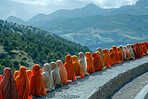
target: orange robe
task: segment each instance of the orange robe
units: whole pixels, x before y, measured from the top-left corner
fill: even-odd
[[[148,42],[144,42],[147,48],[148,50]]]
[[[140,53],[141,57],[142,57],[146,55],[143,50],[142,44],[140,43],[138,43],[139,49],[140,49]]]
[[[105,61],[105,64],[107,67],[108,68],[112,66],[112,62],[110,57],[109,54],[109,53],[107,49],[103,49],[103,53]]]
[[[102,66],[101,60],[99,55],[98,54],[94,52],[93,54],[92,52],[93,62],[95,69],[96,72],[103,69]]]
[[[100,57],[101,58],[102,68],[105,69],[105,62],[103,53],[101,49],[102,48],[97,48],[97,53]]]
[[[0,75],[0,99],[4,99],[3,98],[1,90],[1,83],[2,75]]]
[[[87,72],[91,74],[91,73],[95,72],[95,70],[92,57],[90,52],[86,52],[85,54],[87,65]]]
[[[11,70],[9,67],[6,67],[4,70],[1,82],[1,90],[3,97],[3,99],[17,99],[18,97],[17,92],[17,88],[16,83]]]
[[[43,78],[40,70],[40,66],[37,64],[36,64],[33,66],[31,80],[30,81],[30,85],[29,94],[32,94],[34,96],[42,96],[46,95],[47,92],[45,90]]]
[[[61,60],[57,60],[56,63],[58,67],[59,73],[60,73],[61,81],[64,85],[65,84],[69,83],[67,80],[67,71],[64,66],[62,61]]]
[[[19,70],[19,76],[17,76],[15,80],[16,80],[17,89],[18,95],[18,99],[27,99],[29,95],[29,79],[26,73],[26,68],[23,66],[21,66]]]
[[[19,75],[19,71],[15,71],[14,74],[14,78],[15,78]]]
[[[30,80],[32,75],[32,71],[31,70],[27,70],[26,72],[29,79]]]
[[[75,56],[72,56],[72,60],[75,70],[75,76],[80,76],[80,78],[83,78],[84,76],[82,71],[81,66],[78,60],[77,56],[73,55]]]
[[[120,59],[120,61],[125,62],[123,61],[124,59],[122,49],[119,47],[117,47]]]
[[[119,61],[121,60],[119,56],[119,54],[116,46],[113,46],[113,51],[114,49],[116,63],[118,63],[118,64],[122,62],[123,61]]]
[[[134,43],[133,46],[134,46],[135,56],[136,59],[141,57],[140,52],[140,50],[137,43]]]
[[[109,49],[109,54],[112,61],[112,65],[115,65],[117,61],[116,62],[116,58],[115,53],[113,49]]]
[[[74,81],[77,80],[75,76],[75,69],[73,64],[72,59],[70,55],[66,55],[65,58],[65,62],[64,67],[66,68],[67,72],[67,79],[70,80]]]
[[[142,42],[141,44],[143,48],[144,53],[147,55],[148,55],[148,50],[146,46],[145,42]]]

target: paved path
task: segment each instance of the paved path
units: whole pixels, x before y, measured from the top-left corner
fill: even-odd
[[[148,63],[148,56],[146,56],[140,59],[126,61],[123,63],[115,65],[110,68],[108,68],[104,70],[97,72],[96,72],[85,77],[71,83],[62,87],[58,88],[55,90],[51,92],[49,92],[44,97],[38,98],[41,99],[49,99],[47,98],[54,99],[68,99],[75,98],[84,99],[88,99],[93,94],[101,88],[99,87],[101,87],[112,79],[116,77],[120,74],[125,72],[138,66],[145,63]],[[124,99],[126,99],[125,97]]]
[[[143,87],[148,84],[148,72],[145,73],[137,77],[128,83],[121,87],[121,89],[118,89],[120,90],[116,92],[112,97],[112,99],[134,99],[138,92],[140,92]],[[137,97],[136,99],[142,99],[141,95],[139,98]]]

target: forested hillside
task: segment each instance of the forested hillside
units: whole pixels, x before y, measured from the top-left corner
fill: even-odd
[[[18,70],[19,66],[24,65],[28,67],[29,68],[33,64],[37,63],[41,65],[41,66],[46,62],[56,61],[57,59],[61,59],[64,63],[65,57],[65,55],[69,54],[73,55],[75,54],[76,55],[79,53],[77,52],[84,51],[82,52],[91,51],[87,48],[89,47],[84,47],[79,44],[74,43],[70,41],[63,39],[57,36],[47,32],[30,26],[26,26],[20,25],[13,23],[1,20],[0,21],[0,74],[1,74],[4,67],[11,67],[13,71],[16,70]],[[49,35],[44,35],[47,34]]]

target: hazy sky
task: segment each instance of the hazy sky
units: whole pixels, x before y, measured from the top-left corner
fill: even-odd
[[[135,4],[137,0],[0,0],[0,19],[5,19],[9,16],[15,16],[20,18],[24,20],[27,20],[35,15],[39,14],[40,13],[49,14],[59,9],[70,9],[79,8],[83,7],[89,3],[94,3],[98,6],[102,8],[117,8],[124,5],[130,5]]]

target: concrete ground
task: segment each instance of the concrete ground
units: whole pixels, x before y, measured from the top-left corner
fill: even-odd
[[[79,79],[69,84],[65,85],[62,87],[58,88],[53,91],[46,93],[48,94],[42,97],[38,97],[38,99],[70,99],[76,99],[74,98],[83,99],[87,99],[89,98],[96,92],[104,85],[112,79],[113,79],[119,75],[136,67],[145,63],[148,63],[148,56],[146,56],[140,59],[126,61],[123,63],[115,65],[110,68],[108,68],[104,70],[97,72],[94,73],[84,77],[84,78]],[[135,91],[139,85],[144,85],[144,83],[142,82],[139,84],[137,84],[131,88],[135,89],[132,91]],[[128,86],[127,88],[130,90],[130,89]],[[125,98],[123,99],[127,99],[129,98]],[[120,93],[119,95],[121,95]],[[116,94],[115,96],[117,96]],[[97,98],[99,98],[98,96]]]
[[[120,89],[113,95],[111,99],[134,99],[138,92],[147,84],[148,84],[148,72],[147,72],[143,74],[130,81],[130,82],[121,87],[121,89]]]

